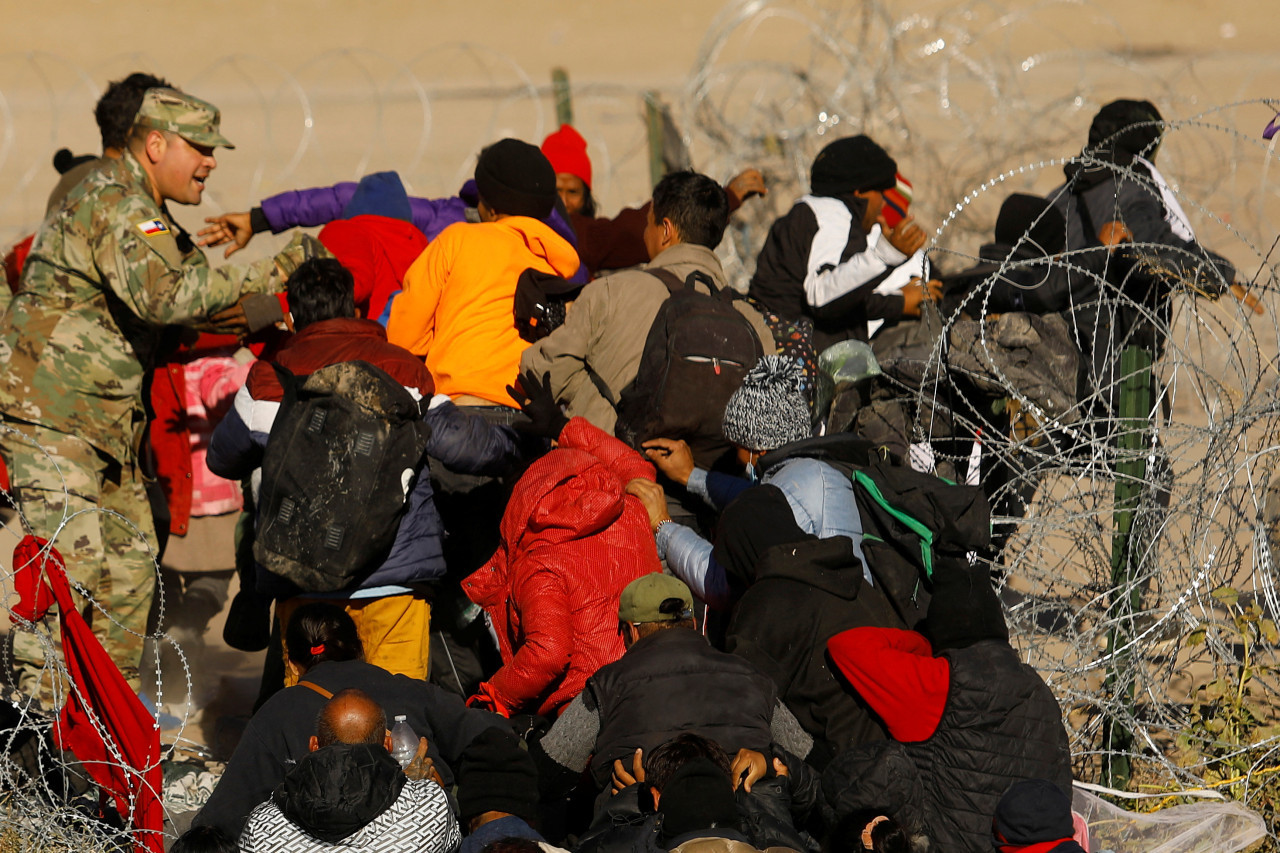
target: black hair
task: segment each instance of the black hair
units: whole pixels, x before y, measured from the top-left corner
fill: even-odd
[[[698,758],[704,758],[709,760],[722,770],[727,778],[730,772],[730,759],[726,752],[714,741],[696,734],[686,732],[664,743],[644,756],[645,781],[660,792],[679,769],[688,762]]]
[[[152,88],[174,88],[168,81],[150,74],[135,72],[127,77],[110,83],[95,106],[94,115],[100,131],[103,148],[123,149],[127,147],[130,132],[146,91]]]
[[[713,250],[718,246],[728,225],[729,209],[728,198],[723,188],[710,177],[688,170],[671,173],[663,177],[654,189],[652,199],[652,217],[657,224],[668,218],[677,229],[683,242],[703,246]]]
[[[847,815],[838,822],[831,832],[824,847],[824,853],[863,853],[867,848],[863,845],[862,836],[867,826],[884,812],[871,810],[860,810]],[[873,853],[910,853],[911,849],[910,839],[904,827],[890,816],[888,819],[877,824],[870,832]]]
[[[363,691],[356,688],[347,688],[337,692],[322,707],[316,718],[316,734],[319,747],[329,746],[337,743],[379,745],[384,743],[387,727],[386,713],[379,704]],[[345,738],[340,735],[333,724],[331,707],[340,700],[354,698],[367,701],[376,712],[363,721],[367,724],[361,729],[344,731]]]
[[[336,258],[313,258],[302,263],[288,280],[288,296],[289,308],[293,318],[295,330],[300,330],[315,322],[355,316],[354,277]]]
[[[213,826],[198,826],[190,829],[178,838],[171,847],[169,853],[238,853],[238,847],[235,841],[220,828]]]
[[[583,185],[583,195],[582,206],[580,210],[580,214],[589,218],[596,218],[596,203],[590,187],[584,180]]]
[[[303,604],[296,609],[289,620],[285,633],[285,643],[287,647],[289,660],[308,669],[321,662],[363,659],[364,651],[353,620],[341,607],[325,602],[316,601]]]

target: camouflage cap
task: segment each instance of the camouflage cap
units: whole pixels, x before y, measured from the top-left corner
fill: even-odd
[[[619,607],[619,620],[628,623],[641,623],[671,621],[692,618],[693,599],[688,586],[677,578],[656,572],[641,577],[628,584],[621,593]],[[678,599],[681,603],[679,607],[664,611],[660,607],[669,599]]]
[[[150,88],[145,93],[140,107],[133,124],[176,134],[193,143],[213,147],[220,146],[231,149],[235,146],[220,133],[220,110],[213,105],[196,97],[168,88]]]

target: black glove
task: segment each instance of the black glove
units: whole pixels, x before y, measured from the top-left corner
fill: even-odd
[[[556,440],[569,420],[561,410],[551,389],[549,374],[545,374],[540,378],[532,371],[528,371],[518,379],[519,388],[507,385],[507,392],[518,405],[529,420],[525,422],[516,422],[513,426],[520,431]]]

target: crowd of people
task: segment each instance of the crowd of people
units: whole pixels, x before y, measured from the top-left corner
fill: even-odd
[[[224,138],[217,107],[148,74],[112,82],[97,107],[103,155],[54,158],[62,174],[39,231],[8,253],[9,290],[0,290],[0,477],[27,530],[60,550],[91,628],[133,692],[182,696],[174,640],[191,662],[190,712],[206,701],[214,675],[202,665],[203,637],[239,575],[224,637],[234,648],[268,651],[258,704],[219,782],[173,850],[257,850],[590,851],[1069,851],[1087,848],[1087,830],[1072,823],[1069,737],[1055,696],[1014,648],[988,571],[1002,545],[991,538],[991,496],[1014,475],[979,460],[966,477],[941,477],[972,435],[917,434],[909,405],[958,406],[955,401],[906,402],[883,380],[832,381],[822,354],[863,349],[884,357],[927,335],[939,310],[1062,332],[1067,379],[1032,415],[1007,405],[992,428],[1032,433],[1109,381],[1118,348],[1145,340],[1139,319],[1104,316],[1106,288],[1129,289],[1136,304],[1167,304],[1167,281],[1191,279],[1222,293],[1236,284],[1230,264],[1202,248],[1153,162],[1164,124],[1151,103],[1117,100],[1097,114],[1085,149],[1049,197],[1011,196],[978,266],[938,279],[925,275],[925,232],[909,212],[915,190],[887,149],[863,134],[830,142],[813,160],[809,190],[770,230],[745,296],[733,289],[715,252],[736,208],[769,190],[753,168],[722,184],[693,170],[666,174],[643,207],[598,217],[586,141],[567,124],[541,142],[501,139],[479,152],[474,177],[453,198],[410,198],[396,172],[271,196],[249,211],[210,217],[194,236],[172,219],[168,204],[199,204]],[[23,623],[12,635],[12,685],[33,708],[58,701],[39,623]],[[320,226],[262,262],[211,268],[201,247],[240,251],[258,232]],[[992,416],[977,382],[965,405]]]

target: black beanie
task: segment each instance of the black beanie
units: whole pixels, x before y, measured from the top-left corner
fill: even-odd
[[[840,196],[859,191],[877,190],[885,191],[897,186],[897,163],[879,145],[864,134],[837,140],[827,145],[815,158],[811,172],[811,193],[817,196]]]
[[[1017,782],[1011,786],[998,803],[993,820],[993,831],[999,845],[1023,846],[1071,838],[1074,830],[1070,799],[1058,786],[1047,780],[1036,779]]]
[[[556,196],[556,175],[550,163],[537,146],[515,139],[507,138],[487,147],[481,152],[475,171],[475,178],[479,195],[490,208],[499,213],[544,219],[552,212]]]
[[[997,243],[1007,245],[1015,245],[1023,234],[1027,234],[1048,255],[1054,255],[1066,250],[1066,222],[1061,212],[1047,200],[1041,197],[1022,193],[1016,193],[1009,196],[1001,206],[995,226],[994,236]]]
[[[726,773],[709,758],[700,757],[689,760],[675,772],[660,792],[659,810],[663,815],[661,833],[663,843],[688,833],[715,828],[740,828],[732,785]]]
[[[538,791],[537,774],[532,756],[521,747],[514,732],[494,727],[483,731],[464,751],[459,762],[457,798],[461,817],[465,820],[488,811],[505,812],[532,822],[537,816]]]
[[[983,640],[999,640],[1007,642],[1009,636],[1001,605],[990,582],[985,565],[970,566],[966,557],[935,554],[932,579],[933,591],[926,620],[921,629],[930,641],[935,654],[950,649],[964,648]]]
[[[1131,156],[1141,156],[1149,160],[1154,160],[1156,148],[1164,132],[1161,113],[1150,101],[1121,100],[1111,102],[1101,108],[1092,121],[1088,136],[1088,147],[1094,148],[1105,143],[1111,149]]]

